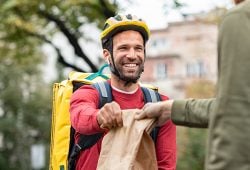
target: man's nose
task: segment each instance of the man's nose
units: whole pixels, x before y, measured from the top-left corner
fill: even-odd
[[[136,53],[134,49],[132,47],[128,52],[127,57],[130,58],[135,58],[136,57]]]

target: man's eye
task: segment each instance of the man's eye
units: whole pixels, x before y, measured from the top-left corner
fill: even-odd
[[[128,48],[124,47],[120,47],[119,50],[126,50]]]
[[[143,48],[141,47],[137,47],[136,50],[139,51],[143,51]]]

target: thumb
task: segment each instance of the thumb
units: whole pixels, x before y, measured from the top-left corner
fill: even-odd
[[[134,117],[137,121],[138,120],[142,119],[146,117],[145,112],[144,114],[143,110],[140,110],[136,112]]]

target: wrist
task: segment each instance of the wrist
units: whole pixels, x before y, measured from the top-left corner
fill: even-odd
[[[102,122],[100,116],[100,111],[98,111],[96,117],[97,125],[98,123],[99,127],[101,126]]]
[[[173,100],[167,100],[161,103],[161,111],[166,112],[166,111],[170,112],[172,108],[173,102]]]

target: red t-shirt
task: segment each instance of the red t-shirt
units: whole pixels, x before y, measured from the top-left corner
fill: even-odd
[[[83,86],[73,93],[70,104],[70,113],[71,123],[76,132],[75,138],[77,142],[80,133],[85,134],[92,134],[104,131],[99,127],[96,117],[98,111],[99,97],[98,91],[91,86],[87,86]],[[156,146],[156,153],[158,164],[158,170],[176,170],[176,128],[170,119],[166,124],[160,127],[157,139]],[[144,102],[143,93],[140,87],[136,92],[132,94],[128,94],[116,91],[117,90],[112,89],[113,100],[117,102],[122,110],[127,109],[140,109],[144,106]],[[76,170],[96,170],[98,159],[101,149],[102,137],[94,146],[81,152],[76,164]],[[161,96],[163,100],[169,99],[165,96]]]

